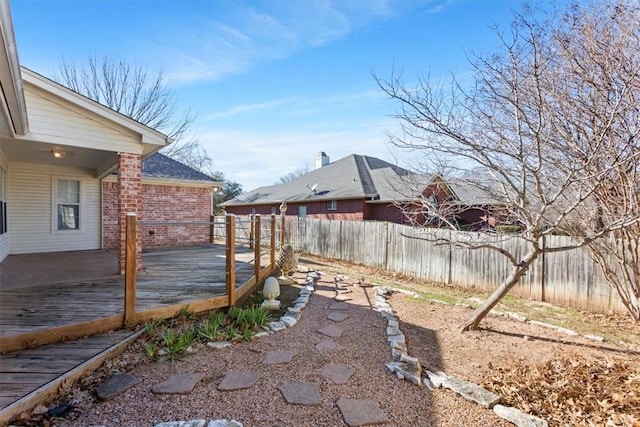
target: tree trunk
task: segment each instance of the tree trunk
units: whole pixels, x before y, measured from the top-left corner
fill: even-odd
[[[538,249],[532,249],[524,258],[520,264],[514,267],[508,277],[506,277],[500,285],[484,303],[474,311],[472,315],[466,322],[462,324],[461,332],[477,329],[480,322],[503,297],[518,283],[521,277],[525,275],[529,267],[533,262],[542,252]]]

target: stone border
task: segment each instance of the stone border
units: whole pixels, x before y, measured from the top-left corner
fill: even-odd
[[[502,397],[477,385],[446,374],[442,371],[436,372],[425,370],[422,378],[422,369],[417,358],[408,355],[404,333],[400,331],[398,322],[393,314],[393,310],[387,300],[394,292],[398,292],[409,295],[415,298],[421,298],[417,293],[388,287],[374,286],[376,296],[375,300],[377,308],[381,316],[387,319],[387,338],[394,361],[385,364],[388,370],[393,373],[400,379],[405,379],[419,386],[423,381],[425,386],[431,391],[441,387],[450,389],[466,399],[477,403],[488,409],[493,409],[495,414],[519,427],[548,427],[548,422],[541,418],[530,415],[516,408],[500,405]]]

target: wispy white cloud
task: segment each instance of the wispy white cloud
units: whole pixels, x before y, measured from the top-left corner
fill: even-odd
[[[217,80],[231,74],[245,72],[257,63],[279,59],[303,50],[319,47],[340,39],[357,30],[379,20],[389,19],[408,6],[406,2],[390,0],[380,0],[372,2],[368,0],[344,1],[321,0],[307,1],[270,0],[248,4],[240,2],[211,2],[211,10],[203,11],[202,16],[194,16],[187,26],[173,27],[172,32],[173,47],[157,48],[156,59],[162,63],[168,77],[176,84],[186,84],[198,81]]]

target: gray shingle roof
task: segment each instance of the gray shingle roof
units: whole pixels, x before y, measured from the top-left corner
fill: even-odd
[[[226,206],[256,204],[279,203],[284,200],[289,201],[329,200],[348,199],[366,199],[395,200],[399,198],[405,198],[396,190],[403,177],[410,175],[409,171],[375,157],[352,154],[318,169],[312,171],[286,183],[260,187],[239,196],[221,205]]]
[[[142,161],[142,176],[145,177],[197,181],[206,181],[214,183],[217,181],[211,177],[173,159],[163,154],[156,152]]]

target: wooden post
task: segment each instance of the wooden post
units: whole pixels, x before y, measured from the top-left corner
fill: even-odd
[[[286,231],[285,233],[286,223],[285,218],[286,214],[283,212],[281,216],[281,225],[280,248],[282,248],[284,246],[285,242],[285,237]]]
[[[130,212],[126,214],[125,259],[125,276],[124,323],[125,327],[129,327],[135,325],[136,309],[136,297],[137,245],[136,239],[137,217],[135,212]]]
[[[276,235],[276,229],[277,225],[276,216],[277,215],[273,214],[271,216],[271,228],[270,251],[270,264],[272,269],[274,268],[275,264],[275,257]]]
[[[235,258],[235,215],[229,213],[226,217],[226,288],[228,299],[228,305],[232,307],[235,303]]]
[[[209,229],[210,239],[209,239],[211,244],[215,243],[215,217],[212,213],[212,215],[210,215],[210,220]]]
[[[260,275],[261,259],[260,261],[261,253],[261,217],[258,213],[255,217],[255,226],[254,230],[255,244],[254,252],[255,256],[254,268],[254,272],[256,280],[256,284],[260,282]]]
[[[249,247],[250,249],[254,249],[254,240],[255,234],[254,225],[254,221],[255,215],[251,213],[249,220]]]

